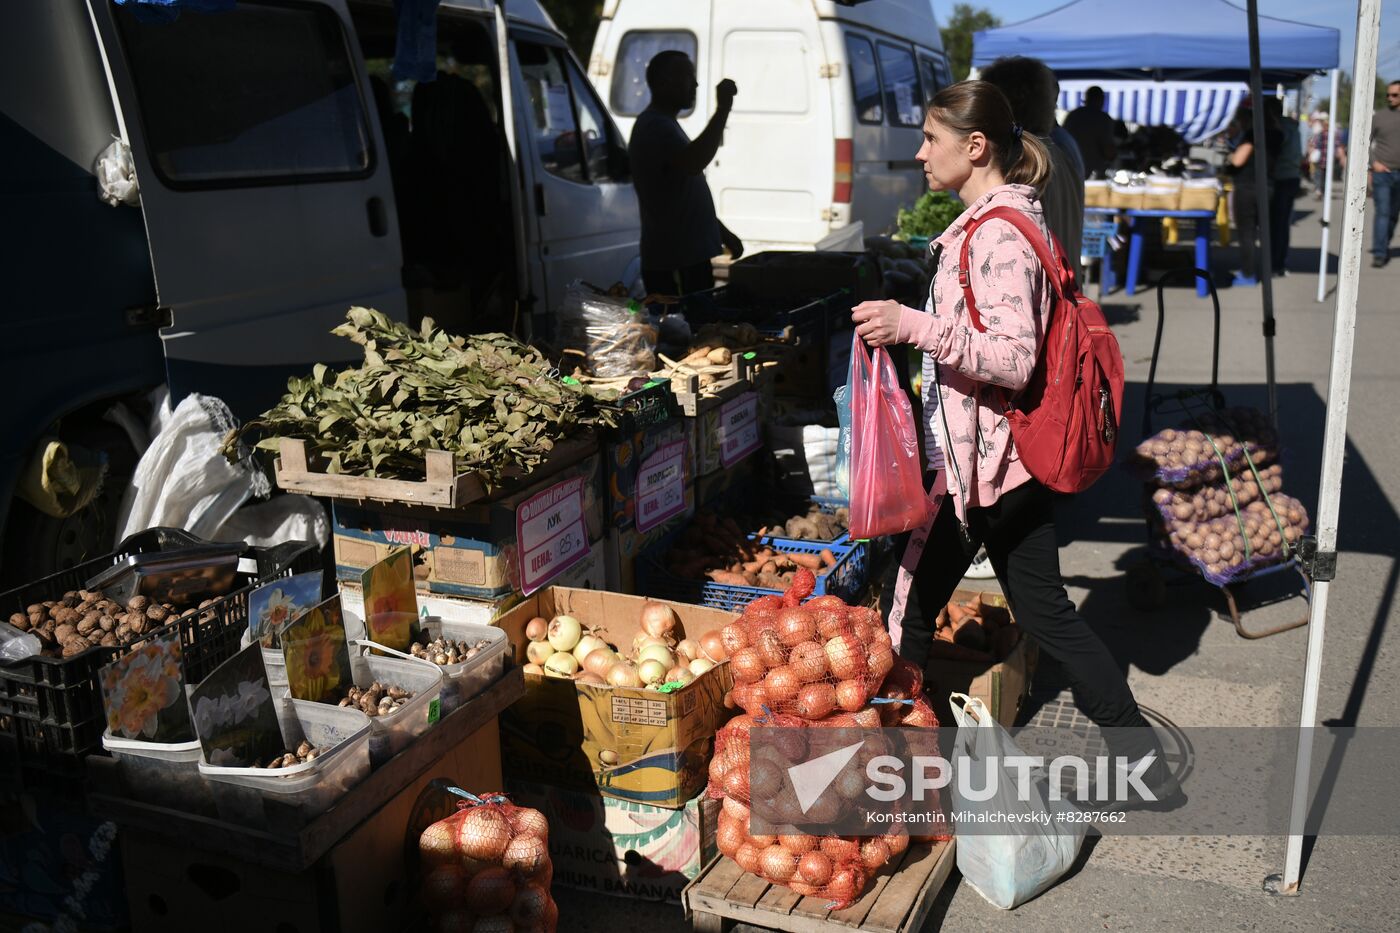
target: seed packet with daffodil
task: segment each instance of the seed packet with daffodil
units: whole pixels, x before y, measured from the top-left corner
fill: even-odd
[[[171,631],[165,635],[152,638],[100,670],[99,677],[108,729],[113,736],[142,741],[165,743],[189,741],[193,736],[188,707],[184,697],[180,631]]]

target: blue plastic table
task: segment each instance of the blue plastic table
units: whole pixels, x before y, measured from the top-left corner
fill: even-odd
[[[1130,240],[1125,293],[1131,296],[1137,292],[1142,270],[1143,244],[1143,234],[1136,221],[1140,218],[1173,218],[1183,220],[1196,220],[1195,249],[1195,268],[1209,269],[1209,254],[1212,226],[1216,215],[1215,211],[1199,210],[1186,210],[1124,209],[1092,207],[1085,209],[1085,215],[1102,216],[1127,216]],[[1208,283],[1203,279],[1197,278],[1197,295],[1203,297],[1209,294]],[[1103,281],[1111,289],[1110,262],[1104,262]]]

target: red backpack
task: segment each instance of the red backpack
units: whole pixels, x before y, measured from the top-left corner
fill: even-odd
[[[1029,243],[1048,276],[1055,296],[1041,354],[1028,384],[1017,397],[1008,401],[1006,415],[1021,462],[1035,479],[1056,492],[1073,493],[1085,490],[1113,464],[1124,385],[1124,370],[1120,348],[1099,306],[1078,292],[1074,275],[1057,240],[1053,254],[1038,226],[1020,210],[999,206],[972,220],[965,229],[957,272],[972,325],[980,332],[986,331],[976,306],[968,274],[968,249],[974,230],[987,220],[1002,219],[1014,226]]]

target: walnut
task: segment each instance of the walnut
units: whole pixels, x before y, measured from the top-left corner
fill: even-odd
[[[131,633],[129,626],[124,623],[118,625],[114,632],[115,636],[119,643],[124,643],[130,639]]]
[[[79,654],[89,649],[90,645],[85,639],[78,637],[74,637],[63,643],[62,652],[62,656],[66,658]]]
[[[128,599],[127,608],[131,610],[144,610],[150,603],[149,597],[138,595]]]
[[[147,608],[145,615],[149,620],[155,623],[164,623],[170,614],[170,610],[165,606],[161,604],[153,604]]]
[[[35,603],[26,607],[25,612],[29,615],[45,615],[47,611],[47,607],[45,604]]]
[[[23,613],[16,612],[11,615],[10,620],[10,624],[21,631],[27,631],[30,627],[29,617]]]
[[[118,642],[115,634],[109,631],[103,634],[99,644],[106,647],[118,647]]]
[[[60,625],[75,624],[82,617],[71,608],[67,607],[61,607],[54,610],[51,614],[55,622]]]
[[[78,633],[75,625],[67,623],[58,624],[53,633],[54,640],[59,644],[63,644]]]
[[[60,601],[63,606],[71,609],[77,606],[81,601],[76,591],[67,591]]]
[[[110,614],[102,614],[99,619],[99,625],[102,631],[110,633],[116,628],[116,621]]]
[[[99,613],[94,612],[90,612],[79,621],[77,625],[77,633],[85,637],[90,635],[96,630],[100,632],[99,620],[101,618]]]
[[[132,633],[141,634],[147,626],[147,620],[145,614],[139,611],[132,611],[127,614],[126,624]]]

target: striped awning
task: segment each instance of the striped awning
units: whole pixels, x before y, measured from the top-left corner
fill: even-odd
[[[1222,132],[1249,91],[1248,84],[1183,81],[1119,81],[1063,80],[1058,105],[1063,112],[1072,111],[1083,104],[1084,91],[1095,84],[1105,91],[1105,111],[1121,121],[1143,125],[1166,125],[1178,130],[1189,143],[1200,143]]]

